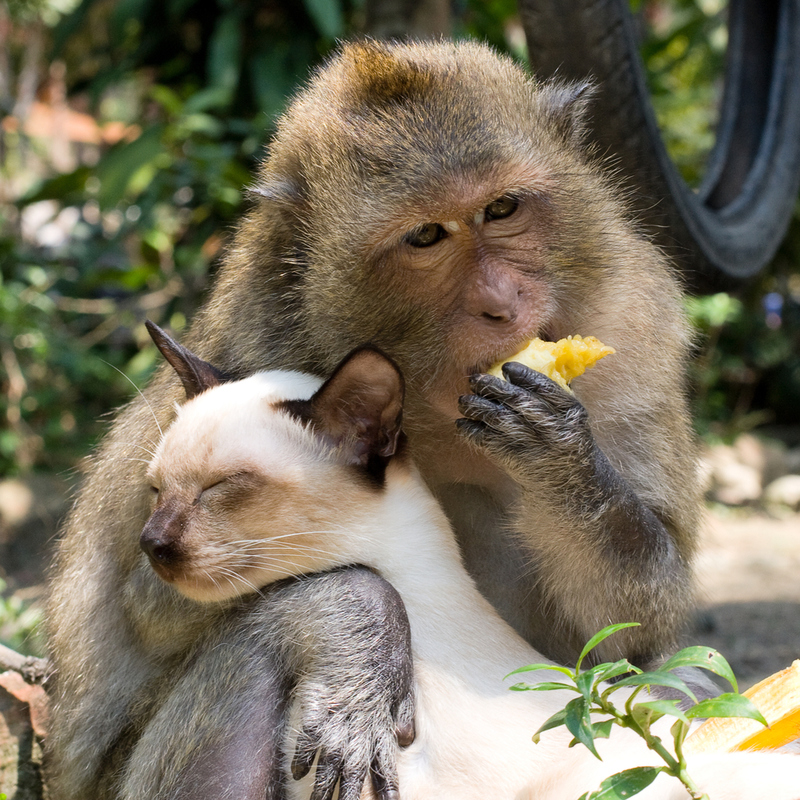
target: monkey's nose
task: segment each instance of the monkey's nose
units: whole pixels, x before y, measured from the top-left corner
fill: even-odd
[[[517,317],[517,312],[506,308],[505,310],[484,311],[481,317],[490,322],[504,324],[513,323]]]

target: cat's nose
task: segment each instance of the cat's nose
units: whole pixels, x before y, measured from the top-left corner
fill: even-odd
[[[169,567],[174,566],[180,559],[180,549],[177,542],[163,539],[157,536],[147,536],[144,531],[140,538],[140,546],[154,566]]]
[[[182,545],[182,535],[186,521],[186,509],[183,503],[166,501],[155,509],[142,530],[139,542],[141,549],[148,557],[152,566],[159,576],[168,581],[175,579],[175,572],[184,557],[184,549]]]

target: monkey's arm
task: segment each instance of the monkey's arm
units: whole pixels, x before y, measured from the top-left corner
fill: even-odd
[[[536,573],[547,602],[567,627],[578,649],[592,634],[610,622],[638,621],[643,627],[632,630],[628,641],[617,634],[608,644],[620,650],[600,653],[602,657],[615,657],[621,652],[633,660],[646,661],[658,655],[673,636],[691,599],[688,564],[659,509],[649,507],[605,455],[592,434],[587,411],[576,397],[567,393],[547,377],[514,362],[503,368],[510,383],[484,374],[471,378],[473,394],[461,398],[460,409],[465,417],[456,424],[467,437],[503,465],[522,488],[521,510],[527,546],[532,547]]]
[[[398,745],[409,745],[414,737],[413,721],[414,705],[410,628],[402,600],[391,585],[364,567],[350,567],[300,581],[280,591],[276,633],[297,683],[294,698],[298,734],[290,770],[295,780],[305,777],[318,753],[313,800],[329,800],[339,780],[339,800],[356,800],[368,775],[379,800],[395,800],[398,796],[396,762]]]
[[[241,800],[280,800],[285,797],[287,754],[282,753],[291,700],[297,706],[290,722],[301,729],[291,770],[297,778],[308,772],[318,751],[319,759],[312,797],[317,800],[332,798],[335,785],[340,780],[340,798],[358,798],[367,775],[371,776],[377,799],[390,800],[397,797],[396,756],[398,738],[409,742],[414,721],[409,628],[403,604],[394,589],[379,576],[360,566],[276,583],[219,619],[171,678],[166,697],[154,701],[156,709],[133,750],[119,797],[123,800],[144,797],[169,797],[173,800],[190,800],[199,796],[235,796]]]

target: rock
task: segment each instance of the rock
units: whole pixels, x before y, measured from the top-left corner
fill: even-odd
[[[714,500],[729,505],[742,505],[755,502],[761,497],[762,490],[761,473],[755,466],[742,463],[735,448],[727,445],[715,445],[706,453],[704,470],[707,474],[707,483],[709,494]]]
[[[800,511],[800,474],[789,474],[776,479],[769,484],[764,491],[763,501],[768,505],[785,506],[795,511]]]
[[[741,463],[756,470],[761,478],[762,486],[765,486],[788,472],[786,447],[779,442],[769,439],[761,438],[751,434],[742,434],[737,437],[733,445],[737,460]]]

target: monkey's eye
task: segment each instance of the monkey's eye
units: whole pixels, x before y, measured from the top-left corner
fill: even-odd
[[[408,233],[405,237],[405,241],[413,247],[421,248],[431,246],[447,236],[447,233],[441,225],[437,223],[429,223],[419,227]]]
[[[510,196],[504,196],[494,201],[487,206],[485,210],[485,217],[487,221],[499,219],[507,217],[513,214],[517,209],[519,202],[517,198]]]

